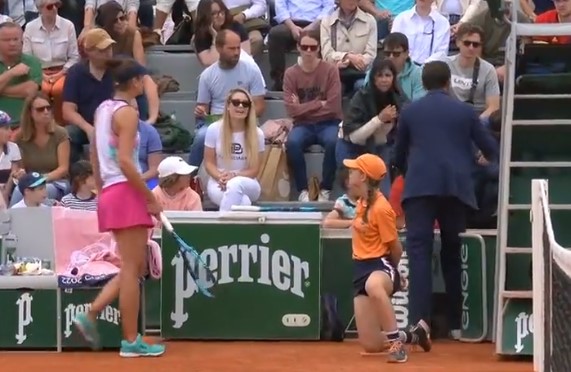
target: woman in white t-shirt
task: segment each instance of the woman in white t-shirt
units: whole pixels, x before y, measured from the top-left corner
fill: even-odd
[[[13,178],[14,175],[18,175],[20,169],[21,153],[17,144],[9,141],[11,131],[10,126],[12,121],[10,117],[7,113],[0,111],[0,189],[3,197],[0,203],[6,202],[7,203],[14,185]]]
[[[207,129],[205,141],[204,162],[206,170],[210,177],[207,186],[207,193],[211,201],[220,206],[220,211],[229,211],[233,205],[250,205],[259,198],[261,191],[260,184],[256,178],[263,158],[262,153],[266,147],[262,130],[257,127],[256,113],[251,96],[245,89],[237,88],[230,92],[226,101],[225,109],[222,120],[212,123]]]

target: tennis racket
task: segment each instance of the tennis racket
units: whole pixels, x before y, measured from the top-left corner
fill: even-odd
[[[294,206],[290,207],[280,206],[242,206],[236,205],[231,207],[231,211],[255,212],[319,212],[318,208],[312,207],[306,207]]]
[[[183,260],[184,266],[196,284],[199,291],[204,295],[213,299],[214,295],[208,289],[216,283],[216,279],[213,273],[197,251],[183,240],[174,230],[172,225],[165,215],[161,212],[160,217],[163,226],[173,237],[177,243],[180,251],[178,253]],[[192,263],[189,257],[189,255],[192,259]]]

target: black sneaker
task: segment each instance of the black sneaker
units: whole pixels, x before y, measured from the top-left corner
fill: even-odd
[[[417,345],[421,347],[425,352],[430,352],[432,345],[430,335],[430,328],[424,320],[420,320],[417,324],[410,329],[410,332],[417,337]]]

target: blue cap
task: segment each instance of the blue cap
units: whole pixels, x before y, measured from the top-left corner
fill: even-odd
[[[4,111],[0,111],[0,127],[10,126],[10,125],[12,121],[11,117],[5,112]]]
[[[141,77],[146,75],[150,75],[150,71],[145,67],[132,59],[135,63],[132,67],[125,70],[120,73],[115,75],[115,81],[118,83],[125,83],[132,79],[137,77]]]
[[[46,183],[46,178],[37,172],[32,172],[26,174],[19,179],[18,183],[18,187],[22,195],[24,195],[24,191],[27,189],[35,188],[42,185]]]

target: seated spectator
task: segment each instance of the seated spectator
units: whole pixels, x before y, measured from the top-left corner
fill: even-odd
[[[480,27],[469,24],[462,24],[458,29],[456,42],[460,52],[456,55],[444,59],[447,63],[451,71],[451,79],[450,94],[462,101],[471,104],[484,122],[489,118],[490,114],[498,110],[500,105],[500,92],[498,78],[493,65],[479,57],[481,51],[484,32]]]
[[[38,12],[36,7],[35,0],[6,0],[5,6],[7,9],[7,14],[9,15],[13,22],[17,23],[22,29],[25,28],[26,24],[37,18]]]
[[[56,124],[53,115],[52,107],[48,99],[41,93],[27,100],[22,114],[21,131],[17,142],[22,154],[22,165],[26,172],[36,172],[41,174],[47,184],[47,194],[49,199],[60,200],[63,195],[67,194],[69,188],[67,178],[69,163],[70,142],[66,130]],[[17,187],[12,195],[11,205],[19,202],[22,198],[20,191]]]
[[[152,191],[163,210],[194,211],[202,211],[202,205],[200,196],[193,190],[189,186],[192,174],[199,168],[191,166],[181,158],[176,156],[169,156],[161,161],[158,167],[159,183]]]
[[[139,134],[138,161],[142,175],[141,176],[151,190],[158,185],[158,166],[162,159],[162,144],[160,136],[156,128],[152,125],[140,119],[138,130]],[[138,109],[137,101],[133,100],[131,104],[134,108]]]
[[[359,0],[359,6],[365,11],[374,16],[377,21],[378,40],[381,41],[390,33],[391,26],[396,16],[405,11],[411,9],[414,5],[414,0]]]
[[[59,0],[36,0],[40,16],[36,19],[27,24],[24,34],[23,52],[36,57],[41,61],[43,72],[43,78],[41,86],[42,92],[52,100],[55,120],[58,124],[63,125],[62,104],[63,88],[66,74],[70,67],[79,61],[79,53],[75,29],[72,22],[58,15]]]
[[[22,175],[18,183],[17,189],[21,196],[19,202],[11,205],[11,208],[42,207],[46,207],[46,203],[48,195],[46,184],[46,178],[37,172],[30,172]]]
[[[285,61],[285,54],[292,49],[295,45],[299,43],[300,34],[302,31],[319,30],[321,20],[332,12],[334,8],[334,0],[317,0],[314,2],[309,2],[302,0],[275,0],[276,15],[275,19],[278,25],[271,28],[268,37],[268,51],[270,67],[270,75],[274,83],[272,91],[281,91],[283,87],[284,72],[286,68]]]
[[[230,12],[222,0],[201,0],[197,9],[197,19],[195,25],[194,43],[196,55],[202,65],[209,66],[219,60],[219,53],[214,41],[218,32],[222,30],[231,30],[240,36],[241,48],[249,54],[251,53],[250,42],[248,38],[248,34],[242,24],[234,21]]]
[[[535,18],[535,23],[545,24],[562,23],[567,23],[571,22],[571,0],[553,0],[556,9],[549,10],[539,15]],[[561,36],[552,36],[534,37],[533,41],[541,41],[552,44],[571,44],[571,35],[563,35]]]
[[[399,32],[406,35],[409,42],[410,56],[413,62],[420,65],[435,59],[440,59],[448,55],[450,39],[450,25],[447,19],[431,7],[434,0],[416,0],[416,5],[411,9],[403,12],[396,17],[392,26],[391,32]]]
[[[163,26],[164,26],[177,0],[156,0],[155,12],[153,29],[160,37],[162,34]],[[197,8],[199,1],[197,0],[182,0],[187,9],[186,10],[190,13],[195,12]]]
[[[456,30],[453,25],[457,25],[466,14],[471,15],[479,6],[480,2],[487,0],[436,0],[433,4],[433,8],[437,10],[441,14],[448,19],[451,29],[454,29],[454,34]],[[521,0],[526,1],[528,0]]]
[[[95,192],[96,188],[95,180],[91,163],[86,160],[80,160],[70,166],[69,174],[70,173],[71,192],[63,197],[61,200],[61,205],[66,208],[80,210],[97,211],[97,196]]]
[[[337,66],[327,63],[319,58],[319,34],[315,31],[303,31],[299,36],[298,50],[301,56],[299,63],[287,69],[284,78],[284,100],[287,113],[293,120],[294,126],[288,136],[286,144],[286,152],[289,164],[292,170],[297,190],[300,192],[299,201],[305,202],[309,201],[307,173],[304,154],[310,145],[320,144],[325,150],[322,171],[322,179],[320,187],[319,201],[328,201],[333,185],[336,169],[335,154],[338,126],[342,118],[341,85]]]
[[[194,166],[199,167],[202,162],[204,154],[204,140],[208,124],[220,119],[225,111],[225,105],[229,92],[236,87],[242,88],[250,93],[254,102],[255,113],[257,117],[261,116],[265,109],[265,85],[261,71],[257,64],[249,57],[241,56],[239,35],[230,30],[223,30],[217,34],[215,41],[219,57],[218,62],[205,69],[201,74],[199,80],[197,103],[195,111],[197,131],[189,155],[189,163]]]
[[[269,24],[266,18],[267,10],[267,2],[264,0],[225,0],[224,2],[229,9],[235,22],[242,24],[247,31],[250,43],[251,55],[256,56],[260,55],[263,51],[264,44],[262,32],[266,33],[269,28]]]
[[[397,84],[396,69],[391,61],[376,59],[371,70],[372,80],[367,86],[356,93],[352,99],[342,127],[342,135],[337,143],[336,154],[337,163],[340,167],[344,159],[356,158],[365,153],[372,153],[378,155],[388,164],[392,163],[391,155],[394,142],[394,131],[399,113],[406,99],[401,94]],[[390,174],[381,181],[381,190],[388,199],[390,193],[391,178]]]
[[[71,147],[70,154],[70,163],[80,160],[83,150],[83,146],[89,143],[88,139],[93,135],[93,123],[95,110],[104,100],[112,98],[114,90],[114,84],[111,75],[106,66],[106,61],[113,56],[112,46],[115,42],[104,29],[94,29],[87,32],[83,39],[87,60],[72,66],[68,72],[64,86],[63,105],[63,117],[68,124],[66,128],[68,132]]]
[[[555,1],[553,0],[520,0],[520,5],[522,12],[532,21],[530,22],[535,22],[538,14],[541,14],[554,9],[554,5]]]
[[[409,48],[407,36],[399,32],[388,34],[383,43],[383,55],[393,63],[397,72],[397,82],[401,92],[409,101],[413,101],[425,95],[425,91],[422,82],[421,73],[422,75],[422,68],[411,61],[409,54]],[[369,81],[370,70],[366,78],[366,85]]]
[[[114,56],[121,56],[133,58],[140,64],[146,66],[146,59],[141,34],[139,30],[128,25],[126,16],[122,7],[116,1],[110,1],[99,7],[95,21],[97,25],[105,30],[112,38],[115,42],[112,47]],[[139,115],[141,119],[154,124],[158,117],[160,103],[156,84],[150,76],[146,75],[143,80],[145,94],[138,97],[137,99],[139,110]]]
[[[220,211],[230,211],[232,206],[239,205],[250,205],[260,197],[261,191],[261,186],[256,178],[261,168],[265,146],[265,138],[262,130],[258,128],[254,101],[246,89],[239,88],[231,90],[225,104],[223,119],[208,126],[205,142],[205,169],[210,177],[207,186],[207,193],[211,201],[218,205]]]
[[[4,111],[0,111],[0,148],[2,149],[0,153],[0,188],[2,193],[4,209],[8,202],[13,188],[13,176],[19,173],[20,169],[21,155],[19,147],[13,142],[9,141],[11,131],[10,130],[11,118]]]
[[[374,17],[358,8],[358,0],[339,0],[339,6],[333,13],[322,20],[320,28],[321,48],[323,60],[338,65],[341,81],[344,87],[344,92],[351,93],[363,86],[366,73],[377,53],[377,26]]]
[[[37,93],[39,86],[42,82],[42,71],[40,61],[35,57],[23,53],[23,32],[20,26],[15,23],[7,22],[0,25],[0,82],[0,108],[8,114],[13,119],[12,126],[14,130],[12,138],[17,135],[21,115],[26,98],[32,96]]]
[[[85,0],[84,17],[84,29],[82,33],[86,32],[93,28],[95,25],[96,12],[100,7],[109,2],[117,2],[122,8],[127,15],[127,20],[129,25],[133,28],[137,28],[138,24],[138,13],[140,2],[140,0]]]
[[[351,190],[348,183],[349,179],[349,170],[345,167],[343,167],[338,170],[338,176],[342,187],[344,191],[344,194],[336,200],[332,211],[328,213],[323,222],[323,228],[350,228],[354,217],[358,198],[355,194],[354,190]]]

